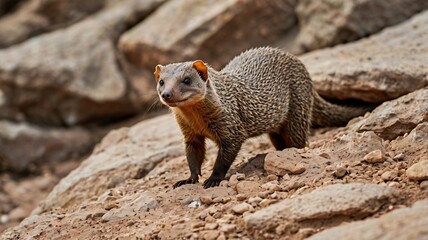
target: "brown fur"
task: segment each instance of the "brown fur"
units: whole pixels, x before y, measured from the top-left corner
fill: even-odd
[[[223,179],[239,151],[243,142],[248,138],[267,133],[276,149],[280,150],[291,147],[303,148],[307,143],[308,134],[311,123],[328,126],[346,123],[350,118],[364,113],[362,109],[344,107],[331,104],[324,100],[314,91],[310,77],[304,65],[294,56],[278,49],[268,48],[258,48],[247,51],[236,57],[224,68],[220,71],[214,70],[201,61],[178,63],[156,67],[155,76],[158,82],[157,88],[161,101],[172,109],[183,134],[186,147],[187,158],[191,174],[189,178],[176,183],[174,187],[190,183],[197,183],[201,173],[201,167],[205,154],[205,137],[213,140],[219,148],[212,175],[204,183],[204,187],[210,187],[217,186]]]

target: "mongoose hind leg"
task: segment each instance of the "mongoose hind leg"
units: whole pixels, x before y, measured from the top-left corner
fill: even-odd
[[[173,185],[173,189],[183,185],[188,184],[192,184],[197,183],[201,174],[201,168],[205,155],[205,138],[202,136],[197,136],[199,137],[194,137],[194,139],[185,142],[186,148],[186,153],[189,169],[190,167],[191,176],[187,179],[182,180],[177,182]]]
[[[276,150],[280,151],[288,147],[283,136],[280,134],[276,132],[270,132],[269,135],[269,137],[272,143]]]
[[[294,104],[295,108],[291,109],[288,115],[289,120],[284,122],[282,129],[281,134],[287,146],[288,147],[303,148],[306,146],[310,125],[311,113],[310,108],[311,102],[305,101],[307,102],[303,101],[298,104]]]
[[[222,180],[224,180],[226,174],[237,155],[242,145],[242,141],[235,141],[224,141],[219,144],[219,150],[211,176],[204,182],[204,188],[208,188],[218,186]]]

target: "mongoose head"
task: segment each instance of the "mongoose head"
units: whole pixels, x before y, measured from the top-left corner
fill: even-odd
[[[207,90],[208,68],[204,62],[200,60],[195,60],[197,61],[170,64],[165,66],[157,65],[154,73],[157,83],[157,92],[162,103],[170,107],[186,107],[195,104],[204,99]]]

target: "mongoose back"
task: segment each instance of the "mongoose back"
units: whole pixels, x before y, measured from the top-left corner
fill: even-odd
[[[209,138],[215,142],[219,148],[212,174],[204,183],[205,188],[216,186],[224,179],[226,174],[245,140],[252,137],[268,133],[272,143],[277,150],[293,147],[302,148],[306,146],[311,123],[322,126],[342,125],[352,118],[365,113],[364,109],[354,108],[334,105],[324,100],[314,91],[310,77],[304,65],[294,56],[279,49],[264,47],[245,51],[231,61],[220,71],[216,71],[200,60],[189,62],[175,63],[164,66],[157,65],[154,73],[157,81],[157,89],[161,102],[172,109],[184,137],[187,159],[191,174],[189,178],[177,182],[174,187],[198,182],[205,153],[205,139]]]

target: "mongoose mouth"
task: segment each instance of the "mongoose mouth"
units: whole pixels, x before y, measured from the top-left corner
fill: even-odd
[[[194,101],[191,99],[193,98],[185,98],[187,99],[176,100],[170,99],[172,100],[167,100],[163,99],[164,104],[170,107],[177,107],[187,105],[187,103]]]
[[[163,103],[168,106],[171,107],[181,107],[185,106],[192,105],[198,102],[203,98],[201,97],[195,96],[191,96],[183,99],[162,99]]]

